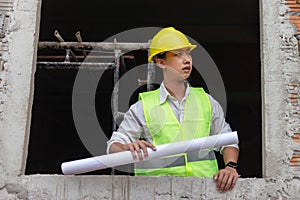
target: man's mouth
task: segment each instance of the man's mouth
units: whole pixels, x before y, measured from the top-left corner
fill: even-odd
[[[185,71],[190,71],[191,67],[187,66],[188,67],[183,67],[182,70]]]

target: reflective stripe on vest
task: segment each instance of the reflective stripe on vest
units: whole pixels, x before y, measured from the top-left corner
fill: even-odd
[[[136,163],[135,167],[141,169],[151,169],[164,168],[180,166],[184,166],[186,163],[184,154],[181,155],[169,157],[165,157],[147,161],[148,160],[144,161],[137,163]],[[188,162],[195,162],[203,160],[214,160],[216,159],[215,155],[213,151],[195,151],[186,153],[187,154]]]
[[[210,131],[211,111],[211,106],[207,95],[202,88],[194,88],[190,87],[190,92],[185,102],[184,113],[184,118],[182,124],[179,123],[167,101],[161,104],[159,102],[160,98],[159,94],[159,90],[152,91],[140,94],[143,104],[145,118],[147,127],[155,145],[164,144],[179,141],[187,140],[201,137],[208,136]],[[218,169],[216,160],[212,150],[209,151],[209,159],[205,159],[199,158],[199,150],[195,153],[191,153],[168,157],[156,160],[151,160],[136,164],[135,171],[136,175],[160,176],[163,175],[190,176],[211,177]]]

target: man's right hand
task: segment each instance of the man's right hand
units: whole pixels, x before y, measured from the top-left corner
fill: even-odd
[[[154,151],[156,151],[156,147],[152,144],[146,141],[142,140],[138,140],[134,142],[127,144],[122,144],[118,142],[113,143],[110,148],[110,153],[113,153],[123,151],[127,151],[127,150],[131,151],[131,153],[133,157],[134,160],[138,160],[141,161],[148,158],[148,154],[147,147],[151,148]],[[144,159],[143,157],[142,153],[143,155],[144,153]]]

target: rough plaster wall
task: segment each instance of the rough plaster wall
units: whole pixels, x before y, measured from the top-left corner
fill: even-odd
[[[3,53],[1,58],[3,63],[2,80],[3,84],[1,87],[2,91],[1,96],[1,114],[0,118],[1,126],[1,134],[0,138],[1,146],[1,165],[5,170],[8,175],[16,176],[22,174],[22,164],[24,156],[23,151],[25,141],[26,143],[28,119],[30,119],[30,111],[32,79],[33,76],[35,48],[34,47],[37,33],[36,29],[38,0],[19,0],[14,2],[12,9],[8,13],[9,18],[10,20],[3,40],[5,45],[7,44],[8,51]]]
[[[31,176],[26,178],[29,199],[84,199],[114,199],[121,200],[138,199],[151,200],[156,199],[160,200],[183,199],[212,199],[216,200],[231,199],[247,199],[251,200],[258,199],[299,199],[300,191],[299,184],[300,180],[294,180],[288,183],[280,183],[273,181],[266,181],[263,179],[241,179],[237,184],[235,189],[226,193],[220,193],[215,189],[215,185],[212,179],[187,178],[173,177],[139,177],[117,176],[99,176],[97,177],[83,176],[78,177],[74,176]]]
[[[171,177],[142,177],[120,176],[72,176],[50,175],[33,175],[31,176],[21,176],[14,180],[7,183],[5,187],[0,190],[0,199],[29,199],[38,200],[67,199],[71,200],[78,199],[91,200],[100,199],[133,200],[137,199],[150,200],[156,199],[161,200],[193,199],[197,200],[202,199],[220,200],[227,199],[233,200],[244,199],[252,200],[257,199],[299,199],[300,191],[300,179],[295,179],[289,181],[258,179],[240,179],[237,184],[234,190],[224,193],[217,192],[213,180],[209,178],[203,179],[188,177],[189,178]]]
[[[11,1],[7,1],[9,2],[1,2],[0,7],[0,60],[0,188],[3,188],[5,184],[5,174],[3,166],[3,160],[2,156],[3,148],[2,138],[1,136],[3,131],[4,111],[5,106],[4,105],[5,100],[4,96],[6,95],[7,89],[6,91],[7,85],[7,74],[6,65],[7,59],[5,59],[6,56],[8,52],[8,45],[6,37],[8,30],[8,26],[10,23],[10,12],[12,8],[13,2]],[[1,196],[1,191],[3,190],[0,190],[0,198]]]
[[[289,7],[285,5],[285,1],[265,1],[262,5],[263,14],[262,17],[262,25],[263,29],[262,38],[262,59],[264,67],[262,77],[264,97],[263,102],[263,106],[264,132],[265,136],[264,141],[264,147],[265,151],[264,156],[264,174],[267,179],[281,179],[290,180],[294,177],[299,177],[299,165],[298,170],[290,166],[290,160],[294,152],[295,148],[299,148],[292,138],[299,129],[300,125],[299,114],[299,109],[297,87],[300,77],[299,62],[298,41],[294,35],[296,34],[295,27],[290,23],[289,18],[290,14]]]
[[[299,143],[300,133],[300,102],[299,98],[300,94],[300,72],[299,68],[300,68],[298,61],[299,57],[299,53],[294,49],[298,47],[298,52],[300,48],[300,1],[294,0],[286,0],[285,4],[289,7],[288,16],[283,14],[285,21],[289,21],[294,27],[294,31],[289,35],[294,34],[298,41],[291,37],[292,36],[286,38],[283,46],[290,50],[289,55],[285,58],[287,65],[291,68],[286,80],[288,82],[287,89],[288,96],[287,100],[289,104],[288,105],[286,113],[286,120],[288,124],[288,130],[287,134],[293,139],[292,146],[293,154],[290,160],[290,166],[296,171],[300,171],[300,147]],[[285,11],[281,13],[286,13]]]
[[[283,107],[283,111],[282,116],[286,125],[285,126],[285,134],[284,140],[288,148],[286,148],[285,152],[281,154],[281,160],[286,169],[286,173],[288,172],[286,178],[290,179],[294,177],[300,177],[300,167],[299,163],[300,157],[300,145],[299,141],[300,127],[300,103],[299,99],[300,93],[300,63],[299,48],[298,33],[297,26],[293,23],[291,23],[294,15],[300,15],[299,9],[297,12],[288,6],[283,5],[279,11],[280,19],[280,32],[279,32],[281,41],[280,44],[280,57],[284,87],[283,86],[284,96],[284,100],[285,104]],[[295,4],[300,7],[300,2],[295,0]],[[283,3],[291,2],[290,0]],[[300,23],[300,19],[299,17],[298,23]],[[284,169],[282,166],[283,171],[284,173]],[[289,159],[284,159],[286,157]]]
[[[38,34],[36,23],[39,18],[39,0],[0,0],[0,55],[0,144],[0,199],[13,199],[24,196],[27,191],[23,189],[22,180],[20,178],[23,168],[26,155],[28,126],[30,117],[32,84],[35,58],[35,47]]]
[[[296,32],[294,25],[289,22],[290,11],[284,0],[261,0],[261,17],[262,73],[264,150],[264,179],[240,179],[233,191],[223,194],[216,191],[214,182],[210,179],[167,177],[139,177],[117,176],[72,176],[50,175],[35,175],[29,176],[21,175],[26,157],[27,145],[28,124],[30,124],[31,92],[34,71],[37,34],[37,23],[39,15],[39,0],[1,0],[0,5],[0,23],[7,23],[0,30],[0,59],[1,63],[0,70],[0,199],[88,199],[207,199],[299,199],[300,193],[300,182],[299,167],[291,166],[291,160],[299,146],[295,139],[295,135],[299,130],[299,82],[300,84],[298,42],[294,36]],[[3,1],[9,6],[3,15]]]

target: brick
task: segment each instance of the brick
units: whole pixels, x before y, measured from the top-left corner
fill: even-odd
[[[300,12],[300,8],[290,8],[290,12]]]
[[[297,167],[299,167],[299,163],[300,159],[298,158],[296,159],[292,160],[294,161],[291,160],[290,162],[290,166],[295,167],[299,168]]]
[[[294,133],[294,136],[293,134],[292,139],[295,141],[293,142],[299,143],[300,135],[300,133]],[[300,158],[300,155],[299,156]]]
[[[298,4],[293,4],[288,6],[291,8],[300,8],[300,5]]]

